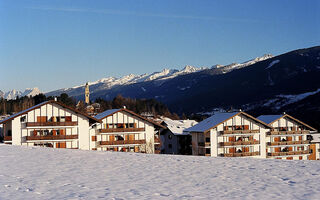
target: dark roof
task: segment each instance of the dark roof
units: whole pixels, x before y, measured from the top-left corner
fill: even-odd
[[[281,118],[283,116],[281,115],[262,115],[256,118],[268,124],[272,123],[273,121],[277,121],[276,120]]]
[[[257,118],[263,121],[263,120],[265,120],[264,122],[268,123],[269,125],[277,120],[279,120],[279,119],[287,117],[294,121],[295,121],[305,126],[314,131],[316,131],[316,129],[305,123],[295,118],[290,115],[286,114],[282,114],[284,115],[262,115]]]
[[[79,111],[60,102],[52,100],[48,101],[46,101],[31,107],[27,109],[20,112],[16,113],[12,115],[7,118],[0,121],[0,124],[4,123],[10,120],[12,120],[17,117],[27,113],[38,108],[39,108],[44,105],[52,103],[55,104],[59,105],[76,113],[82,115],[86,117],[94,122],[99,122],[101,121],[97,119],[93,117],[92,117],[85,113]]]
[[[242,114],[252,119],[268,128],[272,128],[267,124],[256,118],[244,112],[229,112],[231,113],[225,112],[227,113],[219,113],[212,116],[202,121],[196,125],[185,130],[187,132],[206,132],[210,129],[214,128],[220,124],[230,119],[235,116]]]
[[[95,116],[94,117],[101,121],[103,119],[114,114],[115,113],[123,111],[133,115],[141,119],[153,124],[158,127],[166,129],[166,127],[152,120],[150,120],[136,113],[125,108],[121,108],[123,109],[112,109],[104,111],[105,112],[100,113]]]
[[[110,115],[112,115],[112,114],[117,112],[121,110],[122,109],[110,109],[108,110],[107,110],[94,116],[95,118],[101,120]]]

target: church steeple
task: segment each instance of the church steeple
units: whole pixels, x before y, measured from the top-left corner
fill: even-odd
[[[85,86],[85,103],[88,104],[89,104],[90,100],[89,95],[90,97],[89,86],[88,81]]]

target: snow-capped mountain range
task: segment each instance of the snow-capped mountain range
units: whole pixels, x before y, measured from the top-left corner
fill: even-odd
[[[29,97],[37,95],[41,93],[41,91],[36,87],[34,88],[26,88],[24,92],[19,91],[14,89],[10,91],[6,92],[2,92],[0,89],[0,98],[3,98],[9,100],[16,99],[18,97],[29,96]]]
[[[182,70],[172,69],[163,69],[162,71],[149,74],[143,74],[139,75],[131,74],[118,78],[114,77],[109,77],[98,80],[93,82],[89,82],[90,88],[91,91],[96,90],[102,90],[111,89],[115,87],[133,84],[137,83],[153,81],[156,85],[160,85],[165,82],[171,79],[175,78],[179,76],[198,72],[206,70],[213,69],[220,71],[220,73],[226,73],[231,71],[237,69],[243,68],[256,63],[273,57],[271,56],[273,55],[267,54],[256,58],[243,63],[233,63],[229,65],[215,65],[210,68],[208,67],[197,67],[186,65]],[[54,96],[59,95],[64,92],[69,94],[71,96],[75,96],[79,94],[73,93],[76,89],[82,88],[86,85],[84,84],[76,86],[70,88],[66,88],[46,93],[47,96]]]
[[[209,68],[205,67],[201,67],[199,68],[191,66],[185,66],[182,70],[170,69],[163,69],[162,71],[149,74],[144,74],[140,75],[130,74],[119,78],[113,77],[102,78],[102,79],[93,82],[89,82],[89,85],[104,84],[104,89],[109,89],[115,86],[122,85],[127,85],[135,83],[150,81],[157,80],[162,81],[164,80],[173,78],[178,76],[195,72],[198,72]],[[85,84],[80,85],[72,87],[73,88],[69,88],[61,89],[65,91],[72,89],[74,89],[85,86]]]

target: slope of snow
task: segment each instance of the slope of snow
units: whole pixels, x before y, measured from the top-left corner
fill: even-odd
[[[99,90],[104,89],[110,89],[116,86],[123,85],[127,85],[142,82],[144,82],[156,80],[164,80],[171,79],[180,75],[197,72],[200,71],[207,69],[208,68],[202,67],[199,68],[190,66],[187,66],[181,70],[171,69],[165,69],[160,72],[156,72],[149,74],[144,74],[140,75],[130,74],[119,78],[111,77],[104,78],[93,82],[89,82],[89,86],[90,85],[102,84],[102,87],[99,88]],[[58,90],[59,91],[64,91],[62,92],[68,91],[74,89],[80,88],[85,86],[85,84],[80,85],[70,88],[66,88]]]
[[[37,87],[35,88],[28,88],[20,95],[23,96],[29,96],[27,97],[35,96],[41,93],[41,92]]]
[[[320,191],[320,161],[300,161],[245,158],[216,158],[188,156],[153,155],[113,152],[103,152],[33,147],[24,147],[4,145],[0,145],[0,199],[99,199],[228,199],[319,199]]]
[[[160,80],[171,79],[180,75],[183,75],[191,73],[198,72],[209,68],[204,67],[196,68],[198,67],[188,66],[189,65],[185,66],[182,70],[178,71],[177,70],[173,73],[167,76],[160,78]]]
[[[164,118],[164,121],[168,129],[175,135],[189,135],[189,133],[185,132],[184,131],[184,130],[197,124],[198,123],[194,120],[173,120],[169,118]]]
[[[269,69],[270,68],[274,65],[280,62],[280,60],[275,60],[271,62],[268,66],[269,67],[264,68],[266,69]]]
[[[308,92],[296,95],[278,95],[278,97],[285,98],[287,99],[287,101],[285,105],[287,105],[293,103],[294,103],[303,99],[311,95],[313,95],[319,92],[320,92],[320,89],[316,89],[318,90],[312,92]]]
[[[212,66],[212,69],[223,69],[227,70],[238,69],[246,67],[252,65],[256,63],[273,57],[271,54],[266,54],[261,57],[258,57],[254,59],[241,63],[242,64],[237,63],[233,63],[229,65],[216,65]]]
[[[37,95],[41,93],[41,92],[37,87],[35,88],[26,88],[24,92],[18,91],[14,89],[5,93],[3,96],[5,99],[10,100],[15,99],[19,96],[20,97],[27,96],[29,97]]]
[[[10,91],[9,91],[4,94],[4,98],[8,100],[16,99],[16,97],[21,96],[21,92],[14,89]]]
[[[103,78],[93,82],[89,82],[89,85],[99,85],[96,88],[97,91],[107,89],[111,89],[117,86],[126,85],[150,81],[154,81],[154,84],[159,85],[163,84],[166,80],[172,79],[178,76],[202,71],[208,69],[207,67],[196,67],[187,65],[183,69],[179,70],[175,69],[163,69],[162,71],[149,74],[143,74],[139,75],[131,74],[118,78],[112,77]],[[211,68],[221,69],[222,73],[226,73],[235,69],[239,69],[256,63],[273,57],[271,56],[273,55],[268,54],[248,61],[240,64],[236,63],[224,66],[222,65],[216,65]],[[69,92],[75,89],[80,88],[85,86],[85,83],[80,85],[69,88],[60,89],[55,91],[49,92],[46,94],[53,95],[58,95],[63,92]]]
[[[245,67],[256,63],[264,60],[269,59],[273,57],[274,56],[270,54],[266,54],[261,57],[258,57],[254,59],[248,61],[241,64],[242,66],[240,67]]]
[[[263,104],[264,106],[268,106],[267,107],[272,105],[274,108],[279,109],[285,106],[302,100],[306,98],[311,95],[313,95],[319,92],[320,92],[320,89],[317,89],[317,90],[310,92],[303,93],[295,95],[285,95],[281,94],[276,96],[276,98],[268,100],[268,101]]]
[[[4,98],[4,92],[0,90],[0,98]]]
[[[160,72],[155,72],[148,76],[147,77],[145,80],[142,81],[149,81],[154,80],[159,78],[163,78],[164,77],[169,76],[177,72],[178,72],[178,70],[170,69],[165,69]]]

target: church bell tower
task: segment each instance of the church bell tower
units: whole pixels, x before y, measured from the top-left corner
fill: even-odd
[[[89,86],[88,81],[85,86],[85,103],[88,104],[89,104],[90,100],[89,98],[90,94],[89,90]]]

